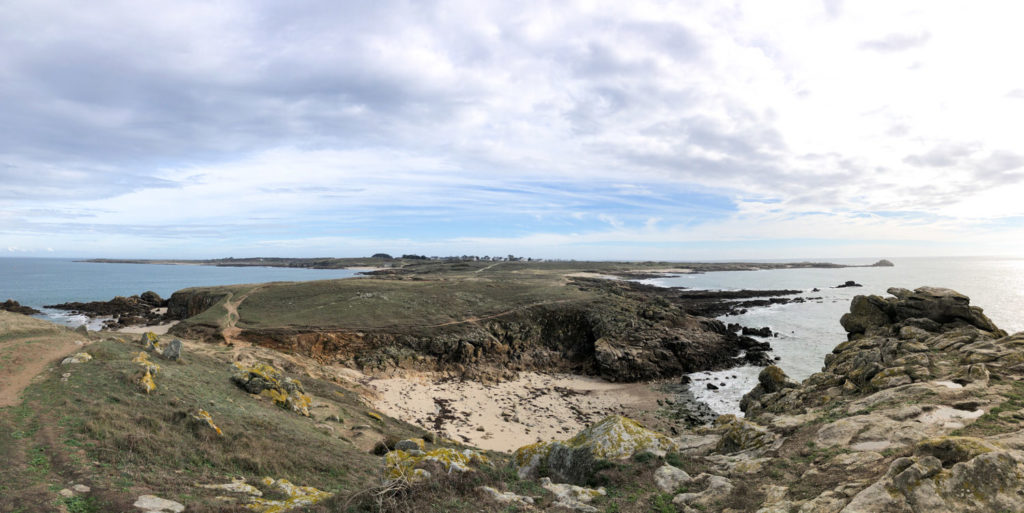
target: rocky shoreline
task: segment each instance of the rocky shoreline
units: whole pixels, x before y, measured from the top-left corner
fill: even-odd
[[[108,318],[103,324],[106,329],[116,329],[134,326],[147,326],[159,324],[168,321],[165,309],[169,302],[152,291],[147,291],[140,294],[127,297],[118,296],[108,301],[78,302],[70,302],[43,306],[47,308],[68,311],[74,314],[85,315],[91,319]]]

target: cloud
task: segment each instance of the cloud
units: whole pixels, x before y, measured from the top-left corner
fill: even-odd
[[[971,227],[1024,213],[1024,207],[989,189],[1018,185],[1024,160],[1016,151],[1024,109],[1016,100],[1024,79],[1016,68],[983,62],[1010,62],[1022,41],[1009,6],[979,7],[985,26],[973,26],[954,7],[930,4],[911,8],[835,1],[778,6],[757,2],[508,3],[449,1],[379,4],[315,1],[285,6],[270,2],[179,2],[140,9],[124,1],[77,10],[42,0],[0,10],[0,241],[35,251],[221,256],[231,248],[346,252],[370,246],[475,247],[506,253],[535,240],[566,246],[537,250],[586,258],[587,248],[625,255],[630,244],[670,246],[678,241],[860,238],[880,241],[919,232],[937,238],[960,236],[955,222]]]
[[[901,52],[923,46],[931,39],[931,34],[927,32],[921,32],[917,34],[900,34],[896,33],[887,35],[877,39],[864,41],[859,45],[862,49],[885,53],[897,52]]]

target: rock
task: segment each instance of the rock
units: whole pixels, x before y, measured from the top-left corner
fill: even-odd
[[[996,446],[982,439],[971,437],[945,436],[926,439],[918,443],[915,449],[915,454],[919,456],[931,456],[936,458],[941,462],[943,467],[948,468],[958,463],[967,461],[983,454],[1001,450]]]
[[[665,493],[674,493],[683,485],[689,483],[692,479],[686,472],[671,465],[665,464],[657,469],[654,474],[654,478],[656,486]]]
[[[732,415],[722,415],[716,421],[716,429],[723,434],[716,447],[716,451],[723,453],[732,453],[754,449],[759,449],[772,445],[778,437],[767,429],[752,422]]]
[[[598,509],[588,504],[599,496],[603,496],[607,494],[603,487],[596,489],[586,488],[570,484],[554,484],[550,478],[545,477],[541,479],[540,485],[555,495],[556,499],[553,505],[587,513],[597,513]]]
[[[755,328],[746,327],[742,327],[742,335],[749,336],[772,337],[773,333],[769,327]]]
[[[896,321],[914,318],[924,318],[943,324],[960,321],[985,331],[996,332],[1005,335],[985,316],[980,308],[970,306],[970,298],[951,289],[934,287],[919,287],[911,294],[897,301],[894,306],[894,316]]]
[[[140,299],[152,307],[159,307],[164,306],[165,300],[160,297],[156,292],[152,291],[146,291],[139,295]]]
[[[73,355],[69,357],[65,358],[61,361],[61,365],[67,365],[84,363],[89,361],[93,358],[89,353],[81,352]]]
[[[882,259],[870,265],[870,267],[893,267],[894,263],[886,259]]]
[[[860,287],[862,287],[862,285],[855,282],[851,280],[849,280],[841,284],[834,287],[835,288]]]
[[[78,493],[88,493],[92,490],[89,486],[82,484],[76,484],[72,486],[72,490]]]
[[[66,488],[61,490],[58,493],[59,495],[66,498],[70,498],[75,496],[75,493],[71,490]]]
[[[390,480],[402,480],[417,481],[431,477],[430,473],[425,471],[421,466],[428,463],[436,463],[449,473],[454,472],[467,472],[471,470],[471,464],[490,465],[490,460],[481,452],[470,449],[458,450],[450,448],[440,448],[418,454],[400,450],[394,450],[386,453],[384,464],[386,478]]]
[[[156,334],[152,332],[146,332],[140,335],[140,342],[147,351],[154,350],[159,350],[159,345],[158,338]]]
[[[75,332],[82,335],[88,335],[89,331],[87,325],[83,324],[75,328]]]
[[[412,450],[424,450],[425,446],[425,441],[422,439],[407,439],[399,441],[395,444],[394,449],[397,450],[411,451]]]
[[[501,504],[516,504],[531,505],[535,503],[532,497],[518,495],[512,492],[502,492],[489,486],[481,486],[477,488],[497,502]]]
[[[312,403],[312,398],[305,394],[301,381],[282,376],[280,371],[268,364],[259,362],[247,367],[237,362],[231,380],[251,394],[257,394],[271,399],[275,404],[305,416],[309,416],[309,408]],[[382,421],[381,417],[373,412],[368,412],[368,415],[374,415]]]
[[[176,338],[175,338],[166,346],[161,354],[162,358],[174,361],[176,361],[180,359],[182,348],[182,341]]]
[[[1018,493],[1024,483],[1024,455],[1018,451],[995,450],[979,454],[945,469],[942,461],[935,456],[925,455],[898,459],[893,462],[885,476],[856,495],[842,511],[846,513],[871,513],[923,511],[980,513],[985,512],[1024,511],[1024,496]]]
[[[850,334],[865,333],[868,329],[883,326],[891,321],[887,312],[889,305],[884,299],[878,296],[855,296],[851,302],[850,313],[843,315],[840,322],[844,329]]]
[[[543,465],[551,475],[570,478],[575,482],[586,482],[596,459],[620,459],[627,458],[638,452],[649,452],[660,455],[677,448],[677,444],[664,435],[647,429],[632,419],[612,415],[588,427],[572,438],[563,442],[541,442],[521,447],[514,452],[513,459],[517,471],[521,478],[534,477],[539,467]]]
[[[719,390],[719,387],[711,383],[707,383],[705,387],[709,390]]]
[[[42,313],[37,309],[21,305],[19,302],[9,299],[0,304],[0,310],[2,310],[25,315],[34,315]]]
[[[177,502],[165,499],[152,495],[141,495],[135,502],[133,506],[141,510],[146,513],[181,513],[185,511],[185,506]]]
[[[692,484],[699,486],[704,486],[704,490],[699,492],[691,492],[678,494],[674,497],[672,502],[677,505],[690,506],[695,507],[701,510],[707,510],[730,496],[734,488],[730,480],[721,476],[702,473],[692,480]]]

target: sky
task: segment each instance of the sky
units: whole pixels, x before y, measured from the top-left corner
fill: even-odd
[[[0,256],[203,258],[259,256],[360,256],[378,253],[521,255],[543,258],[676,260],[979,255],[1024,256],[1024,68],[1019,66],[1024,5],[1017,2],[747,1],[526,2],[206,1],[77,3],[46,0],[0,0]]]

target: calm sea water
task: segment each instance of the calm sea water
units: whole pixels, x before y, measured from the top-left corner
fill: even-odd
[[[688,275],[645,281],[659,286],[717,290],[756,289],[792,289],[804,291],[800,296],[814,299],[807,302],[752,309],[747,314],[720,318],[724,322],[733,322],[752,327],[768,326],[780,335],[770,339],[774,354],[782,359],[776,363],[791,377],[801,380],[822,369],[824,356],[847,338],[838,320],[847,311],[852,297],[861,294],[877,294],[885,296],[889,287],[915,288],[926,285],[950,288],[970,296],[972,305],[980,306],[996,325],[1010,333],[1024,331],[1024,259],[990,258],[907,258],[892,260],[896,267],[880,268],[803,269],[724,272]],[[740,397],[756,385],[756,378],[761,369],[757,367],[742,367],[725,371],[693,374],[695,385],[691,387],[694,394],[720,413],[739,413],[738,404]],[[830,288],[852,279],[864,287],[855,288]],[[872,261],[829,260],[837,263],[868,264]],[[706,389],[709,382],[721,388],[716,391]],[[810,292],[817,287],[821,292]]]
[[[70,302],[105,301],[117,296],[128,296],[151,290],[166,298],[176,291],[187,287],[269,282],[276,281],[303,281],[352,277],[360,271],[344,269],[321,270],[266,267],[225,267],[182,265],[150,265],[76,262],[68,259],[28,258],[0,258],[0,302],[10,298],[21,303],[45,311],[40,317],[71,326],[87,324],[89,320],[83,316],[75,316],[56,310],[43,309],[43,305]]]

